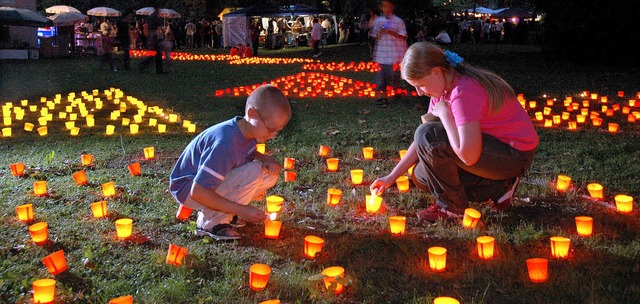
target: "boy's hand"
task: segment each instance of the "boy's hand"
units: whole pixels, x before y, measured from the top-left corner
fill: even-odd
[[[279,175],[282,169],[281,165],[275,162],[265,161],[262,166],[263,172],[272,175]]]
[[[257,223],[263,221],[266,217],[266,216],[265,212],[253,206],[247,205],[245,205],[237,215],[247,221],[253,223]]]

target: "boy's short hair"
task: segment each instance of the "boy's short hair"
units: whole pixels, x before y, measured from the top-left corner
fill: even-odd
[[[291,108],[288,100],[284,94],[280,89],[273,85],[269,84],[265,84],[258,87],[251,93],[247,99],[245,107],[245,113],[247,113],[250,108],[262,108],[266,107],[273,108],[286,113],[291,113]]]

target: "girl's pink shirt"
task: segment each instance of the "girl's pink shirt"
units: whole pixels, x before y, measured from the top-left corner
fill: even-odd
[[[515,97],[506,99],[501,110],[497,113],[490,113],[488,109],[488,95],[486,91],[479,82],[469,77],[463,76],[456,76],[454,79],[451,92],[438,98],[431,98],[429,110],[430,113],[436,103],[442,101],[449,103],[456,126],[460,126],[467,123],[479,121],[482,133],[485,133],[495,137],[501,141],[520,151],[529,151],[534,149],[538,146],[539,139],[538,135],[529,116]]]

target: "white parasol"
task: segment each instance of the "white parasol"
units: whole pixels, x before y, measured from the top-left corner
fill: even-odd
[[[87,15],[97,16],[106,17],[113,17],[120,16],[121,12],[112,8],[106,7],[96,7],[87,11]]]
[[[64,5],[55,5],[57,6],[52,6],[48,8],[45,9],[45,12],[51,14],[56,14],[68,12],[81,13],[79,10],[73,7]]]
[[[158,17],[166,19],[181,18],[181,14],[178,13],[174,10],[165,8],[161,8],[160,10],[159,8]],[[136,11],[137,16],[138,15],[150,15],[156,10],[152,7],[145,7]]]
[[[88,16],[81,13],[71,12],[62,12],[64,13],[59,13],[52,16],[46,17],[51,20],[52,20],[54,25],[61,26],[68,25],[72,25],[78,22],[87,20]]]

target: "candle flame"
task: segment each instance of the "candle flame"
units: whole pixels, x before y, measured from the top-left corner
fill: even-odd
[[[272,222],[273,221],[276,219],[277,213],[275,212],[269,214],[269,218]]]

